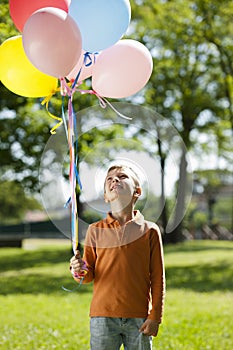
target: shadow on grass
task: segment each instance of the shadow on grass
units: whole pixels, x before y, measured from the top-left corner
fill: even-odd
[[[230,245],[226,246],[226,241],[221,241],[223,242],[217,241],[207,241],[199,240],[201,241],[195,240],[197,241],[191,241],[183,243],[179,243],[174,245],[172,244],[165,245],[164,248],[165,253],[168,254],[176,252],[183,253],[189,253],[206,251],[210,251],[214,250],[217,251],[219,250],[223,252],[224,251],[229,252],[229,251],[233,252],[233,241],[227,242]],[[220,244],[218,243],[223,243],[224,245]]]
[[[4,295],[9,294],[42,294],[52,294],[61,293],[66,294],[62,287],[72,290],[78,287],[78,283],[74,282],[69,272],[64,277],[64,273],[58,276],[52,273],[53,267],[60,263],[68,263],[72,254],[70,250],[66,248],[54,249],[50,249],[44,249],[29,251],[10,250],[5,252],[0,258],[0,294]],[[233,289],[233,270],[231,262],[225,258],[212,263],[206,263],[183,266],[170,266],[166,268],[167,289],[187,289],[199,292],[228,291]],[[92,284],[80,286],[77,290],[78,293],[86,293],[92,291]],[[186,247],[178,247],[188,252],[189,248],[193,252],[194,246]],[[205,246],[203,247],[197,247],[197,250],[205,250],[209,248]],[[39,268],[34,273],[30,268]],[[209,246],[210,249],[216,249],[216,247]],[[51,269],[51,273],[47,272]],[[170,247],[172,248],[174,252],[174,247]],[[181,251],[179,248],[177,251]]]
[[[215,265],[200,264],[200,265],[168,267],[166,270],[166,279],[167,289],[183,289],[192,290],[198,292],[231,291],[233,290],[233,277],[232,266],[228,263],[223,261]],[[51,274],[35,273],[26,273],[20,272],[13,277],[5,276],[1,276],[0,291],[0,295],[15,294],[53,294],[62,293],[65,295],[67,292],[62,289],[62,286],[75,292],[82,293],[87,293],[92,291],[92,284],[84,285],[79,286],[68,273],[66,277],[53,276],[52,269]]]
[[[187,289],[199,292],[227,291],[233,291],[233,271],[232,264],[228,261],[222,260],[217,263],[213,264],[198,264],[190,266],[180,266],[170,267],[166,268],[166,275],[167,289],[173,289],[171,288],[182,289]]]
[[[74,292],[83,293],[91,292],[92,288],[92,284],[84,285],[80,285],[74,281],[71,276],[67,277],[68,278],[53,277],[52,274],[49,276],[41,274],[37,274],[21,275],[20,274],[14,278],[10,277],[1,277],[0,295],[19,294],[49,294],[61,294],[65,295],[70,292],[65,291],[62,287]]]
[[[182,258],[182,264],[179,266],[176,261],[175,266],[170,266],[166,267],[166,280],[168,289],[176,288],[193,290],[199,292],[228,291],[233,291],[233,266],[232,262],[233,252],[233,242],[219,241],[200,241],[199,240],[175,244],[177,245],[165,245],[165,257],[170,254],[183,253]],[[210,262],[197,262],[191,265],[183,263],[185,256],[189,257],[190,254],[194,255],[199,252],[204,254],[209,251],[213,256],[214,251],[221,252],[218,256],[218,260]],[[202,255],[200,255],[200,259],[202,259]],[[222,253],[222,259],[220,256]]]
[[[8,249],[0,259],[0,295],[15,294],[50,294],[59,293],[66,294],[67,292],[62,289],[62,286],[70,290],[74,290],[74,292],[83,293],[90,292],[92,288],[91,284],[78,286],[80,285],[74,281],[68,269],[70,259],[72,255],[72,251],[66,248],[54,249],[50,249],[44,249],[29,251],[15,250]],[[53,267],[60,263],[64,263],[67,264],[67,274],[65,277],[63,271],[60,276],[58,276],[53,274]],[[32,268],[38,268],[40,271],[33,272]],[[51,268],[51,273],[48,273],[48,267]],[[43,268],[45,268],[46,272],[43,272]]]
[[[28,268],[48,266],[54,264],[65,262],[69,263],[71,256],[71,250],[63,248],[65,249],[44,249],[28,251],[21,251],[17,254],[14,254],[14,250],[9,249],[9,255],[0,256],[0,273],[13,270],[16,271],[22,270]]]

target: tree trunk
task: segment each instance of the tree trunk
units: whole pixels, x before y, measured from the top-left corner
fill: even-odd
[[[167,214],[167,208],[165,194],[165,167],[166,157],[167,156],[163,155],[162,149],[162,145],[160,137],[159,136],[157,140],[158,148],[158,152],[160,157],[161,175],[161,195],[160,199],[161,213],[161,223],[163,230],[163,239],[164,243],[168,243],[166,240],[165,227],[166,229],[168,221]]]
[[[182,228],[183,230],[183,219],[185,211],[185,200],[187,185],[187,168],[186,151],[185,147],[183,147],[179,171],[179,178],[178,185],[176,202],[175,211],[175,215],[174,220],[172,224],[171,230],[169,234],[169,240],[171,243],[175,243],[183,241]]]

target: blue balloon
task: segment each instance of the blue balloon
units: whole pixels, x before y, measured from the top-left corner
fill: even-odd
[[[129,25],[131,17],[131,9],[129,0],[72,0],[69,9],[69,15],[76,21],[81,33],[83,45],[83,49],[88,52],[97,52],[105,49],[113,45],[118,41],[119,41],[126,31]]]

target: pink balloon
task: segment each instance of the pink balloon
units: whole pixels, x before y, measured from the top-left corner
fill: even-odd
[[[82,53],[80,58],[75,66],[72,70],[67,76],[68,79],[71,80],[75,80],[81,68],[81,72],[77,81],[79,82],[86,79],[92,75],[93,68],[98,56],[98,54],[91,53],[87,52],[84,50],[82,50]]]
[[[71,0],[9,0],[9,4],[10,14],[13,21],[18,30],[22,32],[23,30],[24,25],[28,18],[36,11],[43,8],[48,7],[53,7],[61,9],[67,12],[68,14],[69,5],[70,7]]]
[[[25,52],[28,58],[35,67],[44,73],[58,78],[65,77],[73,69],[80,57],[82,50],[82,40],[80,31],[75,21],[63,10],[52,8],[46,8],[36,12],[29,18],[25,24],[23,32],[23,43]]]
[[[130,96],[136,93],[144,87],[148,81],[151,75],[153,67],[153,62],[152,57],[148,49],[141,43],[137,41],[129,39],[125,39],[119,41],[114,45],[104,50],[100,53],[97,61],[93,68],[92,79],[92,88],[101,96],[113,98],[122,98]]]

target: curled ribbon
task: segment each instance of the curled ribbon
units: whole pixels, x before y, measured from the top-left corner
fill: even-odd
[[[96,56],[100,53],[96,52],[93,53],[89,52],[85,52],[84,54],[84,58],[83,65],[87,67],[92,66],[90,65],[95,64],[96,60]],[[91,55],[95,55],[93,57],[93,59]]]
[[[58,121],[58,122],[50,131],[51,134],[56,134],[56,129],[62,125],[63,121],[64,120],[60,117],[58,117],[53,114],[49,111],[49,103],[53,95],[58,91],[60,90],[56,90],[46,97],[45,97],[41,103],[42,106],[45,105],[48,115],[54,119]]]
[[[88,93],[94,95],[98,98],[100,106],[105,109],[107,106],[107,105],[119,116],[124,119],[128,120],[132,120],[132,118],[127,116],[126,116],[118,111],[105,97],[99,95],[96,91],[92,90],[76,89],[76,91],[81,92],[79,93],[84,94]]]
[[[100,106],[105,109],[108,104],[112,110],[119,116],[124,119],[128,120],[132,120],[132,118],[124,115],[121,113],[116,109],[115,108],[107,99],[99,95],[97,92],[94,91],[92,92],[96,95],[100,102]]]

